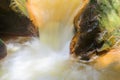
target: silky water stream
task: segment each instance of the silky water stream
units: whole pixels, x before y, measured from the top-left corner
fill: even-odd
[[[70,2],[66,0],[37,0],[35,1],[31,0],[27,0],[30,1],[29,4],[28,9],[33,10],[31,14],[31,18],[35,19],[35,24],[41,26],[40,29],[40,40],[37,38],[33,38],[30,40],[26,41],[22,43],[19,43],[19,39],[16,41],[12,40],[7,43],[8,52],[8,56],[0,62],[0,80],[120,80],[120,53],[119,49],[113,50],[109,53],[98,58],[92,62],[88,63],[84,63],[78,62],[74,59],[70,57],[69,50],[69,45],[72,37],[73,27],[72,20],[73,22],[74,17],[81,6],[82,5],[82,1],[78,0],[71,0],[71,2]],[[58,8],[51,9],[54,7],[57,6]],[[64,6],[63,3],[67,3]],[[58,11],[55,14],[54,11]],[[40,3],[39,5],[36,3]]]

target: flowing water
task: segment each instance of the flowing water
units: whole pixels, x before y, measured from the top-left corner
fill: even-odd
[[[34,38],[31,40],[27,41],[23,43],[19,43],[14,41],[10,41],[7,45],[9,54],[5,59],[1,60],[0,65],[0,80],[120,80],[120,60],[119,48],[116,54],[115,51],[111,51],[111,53],[109,53],[96,59],[94,62],[86,63],[82,63],[77,61],[73,59],[69,56],[69,42],[67,42],[65,46],[61,51],[57,52],[44,45],[44,44],[39,41],[39,39]]]
[[[80,10],[83,2],[85,1],[81,0],[70,0],[72,1],[66,0],[28,0],[27,7],[29,14],[31,20],[32,18],[33,23],[37,26],[39,27],[40,37],[41,42],[48,45],[52,48],[57,51],[58,50],[59,50],[65,45],[61,45],[64,44],[69,40],[72,38],[73,32],[73,24],[74,18]]]
[[[67,20],[69,20],[69,16],[72,16],[72,12],[76,12],[79,8],[81,5],[81,1],[77,0],[71,0],[72,2],[66,3],[67,7],[61,12],[63,8],[58,6],[66,6],[60,4],[54,5],[59,7],[60,8],[58,13],[54,14],[53,13],[55,9],[56,12],[57,8],[53,9],[52,8],[52,12],[51,12],[47,9],[52,7],[48,6],[51,5],[55,4],[54,1],[57,3],[63,2],[68,0],[54,0],[50,4],[49,0],[46,0],[48,7],[46,7],[45,6],[45,0],[41,0],[44,4],[38,4],[43,6],[39,9],[42,11],[42,12],[38,12],[40,14],[45,18],[40,18],[41,16],[38,16],[37,11],[36,12],[31,14],[30,16],[34,14],[35,24],[41,26],[45,26],[40,28],[40,31],[42,36],[40,36],[40,40],[37,38],[33,38],[30,40],[25,41],[21,43],[21,42],[18,41],[21,39],[14,40],[10,40],[7,44],[8,52],[8,56],[0,62],[0,80],[120,80],[120,50],[118,49],[112,50],[107,54],[97,58],[93,62],[85,63],[80,62],[72,58],[69,54],[69,45],[71,40],[72,34],[72,26],[73,17],[70,17],[70,21]],[[46,15],[48,11],[51,15],[53,17],[49,17],[49,15],[45,16],[41,13],[45,11],[43,11],[42,7],[45,7],[44,10],[46,10]],[[32,0],[27,0],[29,1],[33,1],[33,2],[29,3],[29,5],[36,5],[39,7],[37,3],[40,1],[40,0],[36,0],[36,3]],[[39,11],[38,8],[32,8],[36,6],[28,6],[28,7],[33,10]],[[69,10],[68,13],[71,13],[66,15],[63,12],[66,11],[67,10]],[[73,3],[79,4],[75,7],[73,6],[76,6],[71,4]],[[69,8],[74,8],[71,12]],[[56,16],[61,15],[60,18]],[[45,25],[44,21],[47,21]],[[59,32],[55,32],[59,30],[61,30]],[[56,42],[54,44],[54,38]],[[62,18],[61,16],[65,17],[66,18]],[[45,35],[45,32],[49,32],[47,33]],[[67,22],[68,21],[67,25],[65,22]],[[50,42],[47,41],[51,40],[50,41]],[[77,10],[76,9],[78,6]],[[48,36],[53,36],[51,37]],[[45,42],[43,41],[46,40]]]

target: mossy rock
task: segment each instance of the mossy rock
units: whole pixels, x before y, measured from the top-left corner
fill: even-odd
[[[91,2],[89,2],[88,6],[85,6],[86,8],[83,13],[82,16],[80,14],[80,23],[78,20],[79,25],[75,25],[75,31],[76,29],[75,35],[72,40],[71,43],[70,47],[71,49],[71,54],[74,54],[75,56],[79,56],[84,60],[88,60],[94,55],[100,55],[105,53],[112,49],[120,46],[120,3],[119,5],[120,1],[118,0],[87,0]]]
[[[33,25],[31,20],[26,16],[18,12],[18,13],[12,10],[10,6],[11,2],[11,0],[0,0],[0,36],[22,36],[26,37],[27,36],[38,36],[38,29]]]
[[[0,38],[0,60],[4,58],[7,54],[7,50],[6,46],[2,40]]]
[[[4,38],[9,37],[9,38],[12,37],[10,38],[17,37],[30,37],[35,36],[33,37],[38,37],[38,30],[34,25],[30,19],[25,15],[20,13],[21,12],[17,12],[12,9],[12,7],[10,7],[11,3],[12,0],[0,0],[0,38],[6,37]],[[7,53],[5,44],[4,43],[1,39],[0,42],[0,59],[6,56]]]

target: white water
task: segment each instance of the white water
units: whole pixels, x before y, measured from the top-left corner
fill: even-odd
[[[58,52],[46,45],[41,43],[39,40],[40,39],[33,39],[29,41],[22,43],[18,43],[14,41],[10,41],[7,45],[8,49],[8,56],[3,60],[1,60],[0,65],[0,80],[120,80],[120,58],[120,54],[114,54],[103,57],[99,59],[92,63],[86,64],[78,62],[72,59],[71,58],[69,54],[69,42],[66,37],[67,36],[67,37],[71,36],[71,34],[69,34],[69,36],[67,35],[69,32],[71,33],[71,29],[69,30],[67,29],[69,29],[68,24],[67,28],[64,28],[64,30],[60,30],[66,33],[62,33],[62,37],[59,38],[63,40],[62,42],[57,41],[61,44],[58,45],[62,45],[62,49],[58,51]],[[53,29],[57,26],[56,22],[53,27],[52,25]],[[46,24],[46,26],[51,25],[51,22],[50,24]],[[57,36],[53,33],[49,35],[53,35]],[[50,41],[54,42],[53,40]],[[31,1],[35,2],[32,0],[31,0]],[[59,34],[61,34],[60,31]],[[62,39],[65,38],[65,40]],[[48,26],[47,28],[49,29]],[[50,30],[52,29],[51,27]],[[39,1],[41,0],[37,0]],[[72,0],[74,1],[76,0]],[[38,16],[37,18],[39,18]],[[118,53],[120,53],[119,51]],[[39,4],[38,5],[39,7]],[[55,29],[56,31],[56,28]],[[48,36],[47,37],[48,39]],[[51,44],[52,46],[52,43]]]
[[[67,45],[59,52],[56,52],[44,45],[38,40],[40,39],[33,39],[24,43],[18,43],[13,41],[14,43],[11,42],[7,44],[9,54],[5,59],[0,62],[0,80],[120,80],[119,73],[120,75],[120,59],[119,61],[120,56],[119,54],[107,55],[100,59],[96,60],[96,62],[91,63],[87,64],[81,63],[74,60],[70,58],[69,53],[69,42],[65,44]]]
[[[8,44],[8,46],[9,52],[13,52],[8,56],[7,56],[5,60],[1,61],[1,67],[0,76],[0,80],[89,80],[87,79],[88,77],[92,80],[96,80],[96,77],[98,76],[93,76],[98,72],[95,70],[90,66],[88,66],[84,64],[74,63],[70,60],[69,53],[69,43],[66,44],[66,45],[61,52],[55,52],[50,49],[38,41],[40,40],[34,39],[33,41],[27,42],[23,44],[11,43]],[[77,70],[80,69],[81,69],[82,70]],[[90,71],[93,70],[92,72]],[[80,65],[80,68],[79,67]]]

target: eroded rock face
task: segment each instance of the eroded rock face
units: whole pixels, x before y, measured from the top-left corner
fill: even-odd
[[[76,31],[75,35],[72,40],[70,47],[71,49],[71,54],[74,54],[76,56],[80,56],[82,60],[89,60],[91,56],[95,53],[95,54],[97,53],[97,49],[101,47],[103,45],[104,41],[99,41],[98,39],[100,31],[101,32],[98,19],[99,15],[98,11],[97,13],[97,9],[98,3],[97,5],[97,0],[91,0],[83,13],[80,17],[80,21],[79,26],[75,25],[75,28],[77,28]]]

